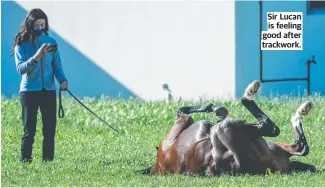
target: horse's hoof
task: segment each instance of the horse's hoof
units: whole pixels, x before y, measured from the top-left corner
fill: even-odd
[[[311,101],[308,101],[304,103],[300,105],[301,106],[297,109],[296,114],[301,117],[309,115],[312,112],[313,104]]]
[[[259,90],[261,86],[261,82],[259,80],[255,80],[255,81],[249,84],[246,89],[243,97],[250,100],[253,100],[254,97]]]

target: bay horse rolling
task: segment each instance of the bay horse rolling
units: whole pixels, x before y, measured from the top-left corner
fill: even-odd
[[[176,120],[170,131],[162,141],[157,149],[157,156],[156,163],[147,169],[140,171],[144,174],[158,175],[177,174],[187,174],[208,175],[213,176],[225,174],[238,174],[242,173],[257,174],[265,174],[268,168],[271,172],[279,171],[285,173],[291,172],[292,170],[307,171],[316,171],[315,166],[297,161],[290,161],[290,157],[294,155],[305,156],[309,153],[309,147],[304,132],[302,123],[303,117],[311,113],[313,105],[310,101],[303,103],[292,117],[291,121],[296,137],[295,143],[291,144],[276,142],[271,142],[267,143],[263,137],[275,137],[280,134],[280,130],[264,112],[255,104],[254,97],[262,84],[258,81],[254,81],[247,87],[243,96],[241,102],[253,116],[257,119],[258,123],[252,123],[239,119],[229,118],[227,109],[223,107],[211,104],[191,107],[183,107],[178,110],[176,114]],[[213,112],[221,118],[216,124],[206,120],[202,120],[195,122],[189,114],[197,112]]]

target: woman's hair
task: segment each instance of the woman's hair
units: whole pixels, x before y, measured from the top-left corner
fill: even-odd
[[[38,8],[34,8],[36,9],[33,9],[28,13],[21,26],[19,31],[16,35],[14,39],[13,46],[11,53],[12,56],[14,53],[14,49],[16,45],[19,45],[28,40],[30,41],[33,46],[33,41],[35,38],[34,24],[36,20],[41,19],[45,19],[45,28],[44,28],[46,35],[49,27],[47,15],[40,9]]]

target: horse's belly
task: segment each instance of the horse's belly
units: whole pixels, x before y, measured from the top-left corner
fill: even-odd
[[[245,152],[235,153],[228,149],[223,153],[221,154],[222,158],[218,164],[219,164],[217,168],[219,174],[230,173],[251,173],[256,174],[265,173],[266,169],[272,167],[272,156],[264,139],[262,138],[257,138],[246,144],[249,146],[251,152]]]

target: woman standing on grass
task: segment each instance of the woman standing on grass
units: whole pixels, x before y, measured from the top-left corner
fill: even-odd
[[[54,75],[60,84],[61,89],[65,90],[68,89],[68,82],[63,71],[61,63],[59,51],[51,46],[49,44],[56,44],[56,41],[48,35],[49,26],[47,16],[42,10],[37,8],[30,11],[24,20],[19,32],[15,37],[12,54],[15,56],[16,68],[18,73],[22,76],[19,93],[22,110],[22,117],[24,129],[21,144],[21,162],[32,162],[32,150],[36,128],[38,108],[39,108],[42,115],[43,131],[43,144],[42,155],[43,161],[52,161],[54,157],[54,146],[56,127],[56,88],[54,79]]]

